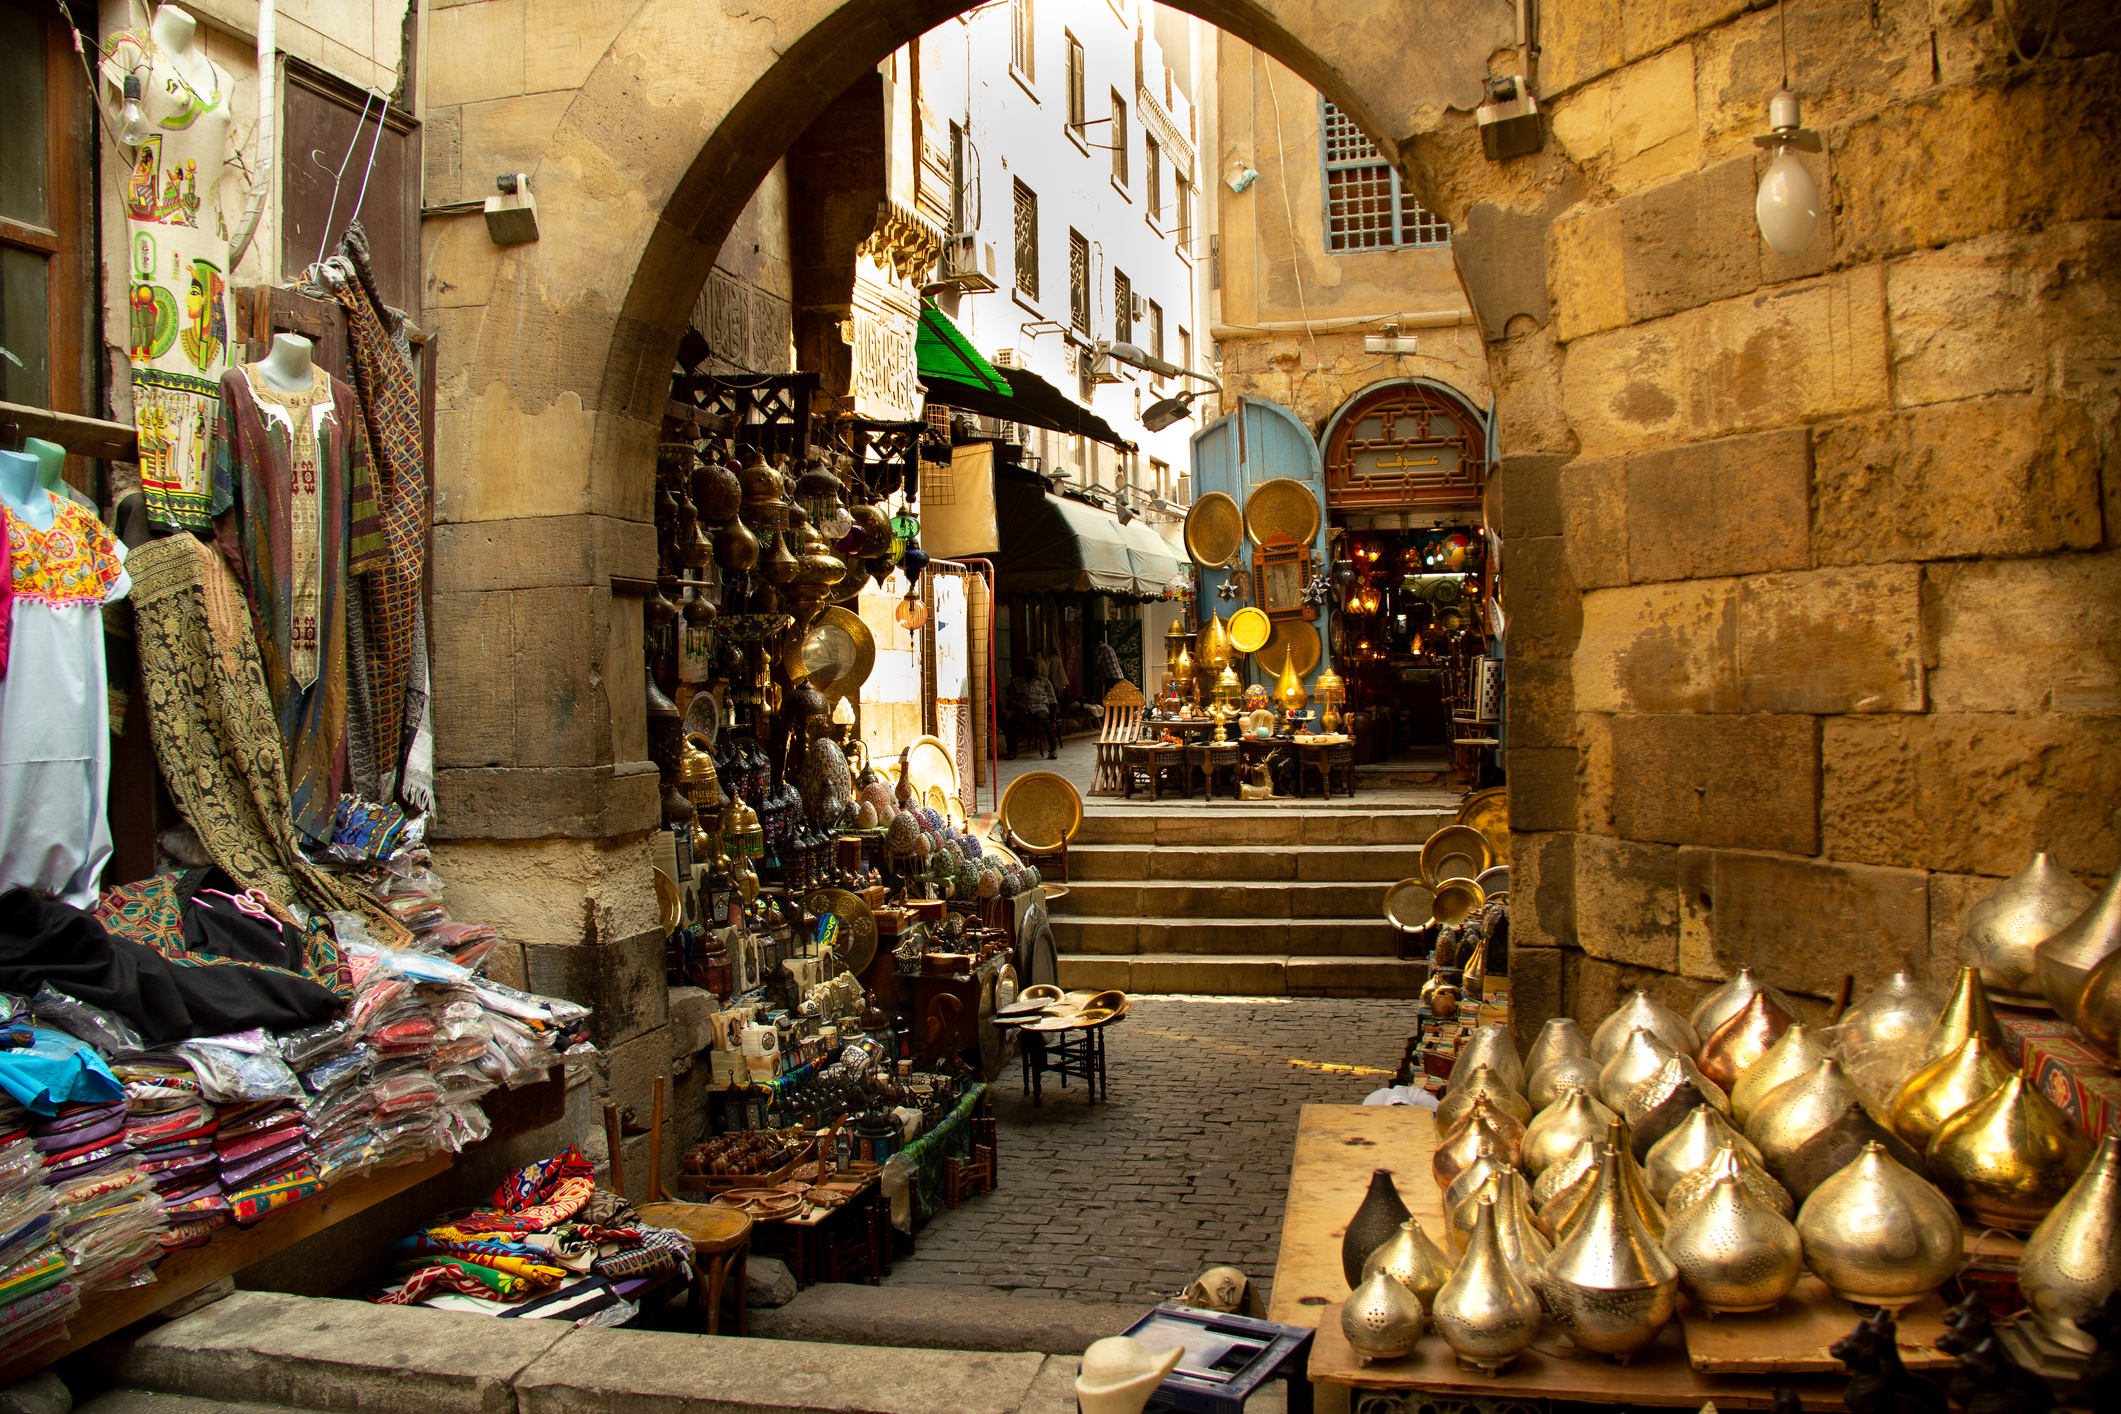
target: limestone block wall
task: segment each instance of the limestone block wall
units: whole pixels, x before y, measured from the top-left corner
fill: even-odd
[[[2121,855],[2110,816],[2121,792],[2121,182],[2111,161],[2121,129],[2121,20],[2101,7],[2064,6],[2059,34],[2029,63],[1987,7],[1887,0],[1790,8],[1790,79],[1828,150],[1812,160],[1828,209],[1810,249],[1780,256],[1759,241],[1752,211],[1766,98],[1782,79],[1777,13],[1726,0],[1656,5],[1550,0],[1540,90],[1552,123],[1544,154],[1487,164],[1467,123],[1439,120],[1413,148],[1427,194],[1461,228],[1484,213],[1544,224],[1548,319],[1486,329],[1503,421],[1503,587],[1511,616],[1509,697],[1518,987],[1525,1011],[1600,1016],[1635,984],[1682,1004],[1746,964],[1805,997],[1830,998],[1844,972],[1866,985],[1899,965],[1945,979],[1955,964],[1963,911],[2041,848],[2095,880]]]

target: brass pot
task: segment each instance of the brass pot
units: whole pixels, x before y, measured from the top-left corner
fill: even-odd
[[[1710,1315],[1771,1310],[1795,1284],[1803,1270],[1800,1239],[1793,1223],[1754,1197],[1734,1171],[1713,1178],[1702,1198],[1670,1225],[1664,1248],[1678,1271],[1680,1288]]]
[[[1814,1068],[1832,1053],[1803,1022],[1797,1022],[1787,1028],[1765,1055],[1746,1068],[1730,1091],[1732,1118],[1742,1127],[1764,1096],[1776,1086]]]
[[[1440,1133],[1448,1133],[1471,1107],[1478,1096],[1486,1094],[1495,1108],[1525,1124],[1533,1117],[1530,1105],[1520,1093],[1503,1082],[1492,1069],[1478,1064],[1454,1089],[1446,1093],[1437,1107],[1435,1122]]]
[[[1358,1283],[1341,1307],[1342,1333],[1362,1363],[1401,1358],[1413,1350],[1426,1322],[1426,1311],[1412,1290],[1381,1269]]]
[[[2091,1157],[2092,1146],[2075,1121],[2020,1075],[2013,1074],[1986,1098],[1945,1120],[1936,1130],[1924,1155],[1937,1187],[1967,1214],[1987,1225],[2025,1233],[2035,1228],[2070,1188]]]
[[[2116,953],[2101,961],[2088,976],[2076,1006],[2077,1026],[2082,1039],[2111,1058],[2121,1054],[2121,953]]]
[[[1546,1168],[1570,1154],[1583,1140],[1602,1136],[1614,1116],[1612,1111],[1578,1088],[1571,1087],[1555,1103],[1535,1116],[1527,1128],[1519,1160],[1523,1168],[1536,1179]]]
[[[1729,1098],[1684,1055],[1673,1055],[1654,1075],[1632,1088],[1620,1113],[1630,1126],[1632,1146],[1638,1161],[1646,1157],[1651,1146],[1680,1125],[1696,1106],[1706,1105],[1720,1113],[1728,1113]]]
[[[2019,1262],[2019,1284],[2041,1330],[2058,1344],[2089,1354],[2097,1343],[2077,1326],[2077,1319],[2099,1306],[2121,1283],[2121,1136],[2109,1134],[2102,1140],[2092,1160],[2027,1241]]]
[[[1622,1191],[1622,1167],[1626,1145],[1608,1145],[1583,1218],[1538,1271],[1535,1286],[1550,1316],[1577,1347],[1624,1360],[1650,1342],[1675,1313],[1678,1270],[1643,1225]]]
[[[1955,1049],[1969,1034],[1980,1034],[1999,1051],[2007,1051],[2001,1029],[1990,1006],[1979,971],[1971,966],[1961,966],[1953,991],[1938,1020],[1925,1038],[1921,1059],[1922,1065],[1935,1060]]]
[[[1621,1046],[1611,1053],[1600,1070],[1598,1097],[1616,1114],[1624,1108],[1629,1093],[1637,1085],[1655,1075],[1677,1051],[1647,1026],[1632,1029]]]
[[[1600,1151],[1617,1150],[1621,1189],[1638,1220],[1654,1241],[1661,1241],[1669,1223],[1666,1214],[1650,1193],[1646,1179],[1631,1153],[1629,1137],[1624,1122],[1617,1120],[1610,1123]],[[1553,1203],[1539,1211],[1539,1224],[1558,1246],[1572,1232],[1576,1223],[1588,1212],[1588,1200],[1595,1187],[1595,1172],[1578,1185],[1560,1192]]]
[[[1519,1162],[1527,1128],[1493,1107],[1484,1094],[1465,1114],[1455,1128],[1438,1143],[1432,1162],[1432,1172],[1440,1189],[1447,1189],[1459,1173],[1484,1153],[1493,1154],[1512,1164]]]
[[[1470,1076],[1474,1069],[1484,1065],[1510,1089],[1522,1094],[1525,1083],[1525,1071],[1516,1049],[1511,1029],[1501,1024],[1485,1024],[1477,1027],[1461,1047],[1446,1081],[1445,1094],[1449,1095],[1462,1077]]]
[[[1466,1248],[1480,1203],[1491,1200],[1497,1208],[1499,1237],[1507,1254],[1521,1266],[1532,1266],[1544,1261],[1552,1248],[1539,1228],[1530,1204],[1530,1186],[1518,1172],[1493,1175],[1449,1213],[1447,1219],[1448,1236],[1453,1250],[1462,1253]]]
[[[1800,1145],[1838,1119],[1851,1104],[1860,1104],[1863,1096],[1835,1059],[1828,1058],[1803,1074],[1776,1087],[1765,1096],[1745,1126],[1745,1134],[1760,1151],[1770,1170],[1780,1176],[1783,1167],[1797,1152]]]
[[[1462,1168],[1443,1191],[1443,1206],[1447,1214],[1474,1193],[1488,1178],[1497,1174],[1516,1172],[1515,1168],[1491,1150],[1483,1150],[1473,1161]]]
[[[1586,1052],[1580,1055],[1566,1054],[1552,1056],[1532,1074],[1526,1098],[1538,1111],[1548,1108],[1559,1098],[1562,1091],[1571,1086],[1582,1088],[1595,1096],[1602,1066]]]
[[[1936,1130],[1947,1119],[1991,1094],[2012,1073],[2007,1057],[1994,1049],[1980,1035],[1971,1035],[1954,1050],[1916,1071],[1900,1088],[1889,1111],[1889,1121],[1897,1133],[1917,1150],[1925,1149]]]
[[[1683,1122],[1650,1147],[1644,1165],[1644,1178],[1654,1199],[1666,1204],[1673,1187],[1682,1178],[1712,1161],[1722,1148],[1729,1147],[1743,1151],[1758,1163],[1761,1157],[1757,1148],[1731,1125],[1728,1119],[1709,1105],[1696,1105]]]
[[[1591,1043],[1593,1057],[1603,1064],[1626,1043],[1631,1032],[1640,1027],[1647,1027],[1660,1038],[1671,1051],[1693,1055],[1699,1048],[1699,1039],[1686,1020],[1671,1009],[1651,999],[1646,991],[1638,989],[1618,1008],[1601,1022],[1594,1032]]]
[[[1552,1017],[1543,1024],[1523,1062],[1528,1081],[1553,1059],[1565,1056],[1590,1057],[1590,1045],[1579,1024],[1572,1016]]]
[[[1559,1192],[1595,1170],[1604,1140],[1600,1137],[1583,1141],[1565,1157],[1549,1165],[1534,1182],[1531,1195],[1531,1205],[1535,1214],[1541,1213]],[[1541,1231],[1551,1236],[1550,1229],[1541,1223]]]
[[[1797,1017],[1763,990],[1754,994],[1741,1009],[1703,1041],[1698,1061],[1704,1073],[1727,1091],[1733,1087],[1745,1069],[1764,1056]]]
[[[1735,977],[1697,1002],[1687,1017],[1690,1026],[1703,1043],[1726,1021],[1743,1009],[1755,995],[1767,994],[1782,1010],[1794,1016],[1797,1010],[1784,993],[1763,983],[1749,967],[1741,967]]]
[[[1950,1202],[1934,1186],[1890,1157],[1881,1144],[1868,1144],[1851,1163],[1822,1182],[1804,1202],[1796,1221],[1807,1267],[1837,1295],[1853,1302],[1899,1311],[1941,1285],[1956,1272],[1962,1259],[1962,1225]]]
[[[1481,1199],[1464,1259],[1437,1295],[1431,1313],[1434,1326],[1462,1363],[1495,1375],[1536,1338],[1543,1314],[1539,1297],[1519,1273],[1530,1270],[1505,1252],[1499,1236],[1495,1204],[1492,1199]]]
[[[1749,1153],[1734,1146],[1724,1146],[1709,1163],[1681,1177],[1673,1186],[1666,1200],[1665,1209],[1668,1219],[1675,1221],[1705,1194],[1709,1184],[1726,1170],[1735,1172],[1756,1199],[1788,1218],[1794,1218],[1797,1208],[1789,1192],[1767,1170],[1764,1164]]]
[[[2040,991],[2063,1019],[2074,1026],[2078,1024],[2077,1005],[2092,970],[2107,957],[2121,951],[2121,868],[2115,869],[2094,902],[2077,917],[2040,944],[2035,952],[2035,970]]]
[[[1426,1234],[1416,1219],[1410,1217],[1366,1259],[1360,1274],[1363,1281],[1382,1270],[1405,1285],[1427,1309],[1452,1271],[1448,1258]]]
[[[2037,1001],[2041,995],[2036,976],[2036,948],[2084,912],[2096,897],[2048,852],[2036,852],[2027,866],[1967,912],[1960,952],[1962,961],[1979,969],[1986,987],[1995,995],[2011,999]]]

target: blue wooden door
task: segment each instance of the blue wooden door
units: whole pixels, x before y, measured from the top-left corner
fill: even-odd
[[[1328,573],[1324,475],[1320,451],[1309,430],[1288,410],[1270,400],[1247,396],[1236,399],[1236,409],[1202,428],[1191,438],[1192,494],[1195,499],[1218,490],[1243,506],[1250,490],[1265,481],[1285,478],[1305,483],[1321,507],[1319,530],[1312,547],[1313,573]],[[1226,621],[1237,604],[1217,598],[1217,589],[1230,578],[1229,570],[1213,569],[1203,572],[1202,613],[1221,612]],[[1322,607],[1313,623],[1321,638],[1320,672],[1329,662],[1328,610]],[[1239,563],[1249,567],[1252,552],[1248,541]]]

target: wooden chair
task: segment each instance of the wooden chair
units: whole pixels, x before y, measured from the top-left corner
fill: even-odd
[[[1124,787],[1121,765],[1121,748],[1138,740],[1141,720],[1147,703],[1141,691],[1128,681],[1120,680],[1104,697],[1104,720],[1096,746],[1097,756],[1091,794],[1120,794]]]
[[[690,1296],[695,1319],[704,1321],[704,1333],[718,1335],[724,1291],[733,1278],[736,1335],[746,1334],[746,1280],[752,1221],[745,1213],[698,1203],[665,1200],[661,1182],[661,1143],[665,1078],[657,1075],[653,1083],[653,1125],[650,1135],[649,1202],[635,1208],[639,1220],[646,1225],[679,1231],[691,1242],[694,1253],[694,1278]],[[613,1179],[615,1190],[621,1181],[617,1147],[613,1150]],[[616,1132],[616,1117],[607,1105],[607,1136]]]

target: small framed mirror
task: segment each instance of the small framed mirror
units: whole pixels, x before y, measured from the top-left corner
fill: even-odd
[[[1254,589],[1258,604],[1273,619],[1314,617],[1313,607],[1304,599],[1303,590],[1310,577],[1311,556],[1309,547],[1293,541],[1282,540],[1259,548],[1254,554]]]

